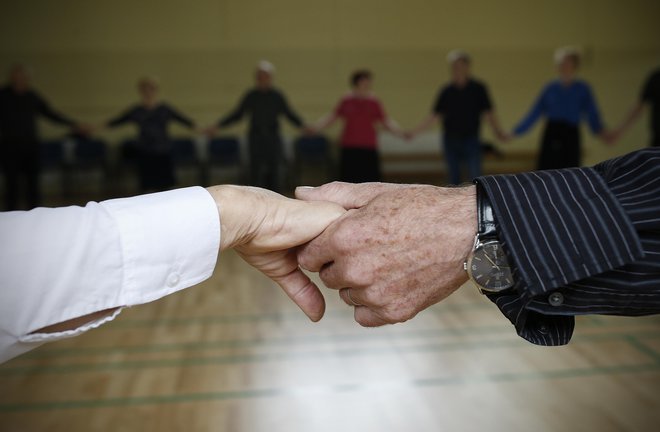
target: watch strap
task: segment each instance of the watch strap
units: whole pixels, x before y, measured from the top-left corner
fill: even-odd
[[[477,216],[478,222],[478,229],[477,233],[480,240],[493,238],[497,238],[497,232],[493,210],[490,200],[481,183],[475,180],[476,188]]]

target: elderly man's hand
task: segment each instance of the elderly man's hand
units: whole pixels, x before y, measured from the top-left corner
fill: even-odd
[[[219,209],[221,224],[221,251],[233,247],[244,260],[278,283],[292,300],[300,307],[311,320],[316,321],[321,319],[325,310],[325,302],[320,290],[298,267],[295,247],[308,242],[323,232],[329,224],[346,212],[340,205],[327,202],[307,202],[289,199],[271,191],[259,188],[223,185],[208,188],[209,193],[214,197]]]
[[[329,288],[338,289],[341,297],[346,303],[355,307],[355,320],[363,326],[373,326],[406,321],[422,310],[446,298],[468,279],[463,264],[472,248],[477,227],[475,186],[460,188],[443,188],[428,186],[370,183],[358,185],[343,183],[332,183],[318,188],[300,188],[295,192],[299,199],[314,201],[323,200],[337,203],[349,210],[318,237],[299,250],[298,260],[301,267],[311,271],[319,271],[321,279]]]

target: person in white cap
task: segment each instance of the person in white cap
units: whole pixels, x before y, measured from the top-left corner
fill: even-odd
[[[547,119],[541,145],[538,161],[538,170],[557,169],[581,166],[581,140],[579,128],[582,118],[586,118],[592,133],[608,143],[614,139],[614,135],[606,130],[600,116],[596,101],[590,86],[586,81],[576,78],[581,59],[580,50],[574,47],[564,47],[555,51],[554,58],[559,77],[547,84],[528,113],[514,129],[513,136],[520,136],[529,131],[536,122],[544,115]]]
[[[248,137],[250,158],[251,185],[281,192],[283,180],[284,153],[282,140],[280,135],[279,116],[285,116],[290,123],[299,128],[304,128],[303,121],[290,107],[283,93],[279,90],[273,87],[273,79],[275,68],[271,62],[261,60],[257,65],[255,77],[256,81],[256,86],[245,94],[236,108],[218,122],[206,130],[209,135],[216,133],[219,129],[233,124],[241,120],[246,115],[250,115],[250,121]]]
[[[442,119],[443,127],[443,140],[444,154],[448,165],[449,179],[450,184],[461,184],[461,167],[466,166],[470,180],[481,175],[481,141],[479,136],[482,116],[488,121],[498,139],[505,140],[506,136],[499,124],[486,85],[482,82],[473,78],[470,71],[471,61],[469,54],[461,50],[452,50],[446,58],[450,66],[451,81],[440,90],[431,114],[406,136],[411,138]]]

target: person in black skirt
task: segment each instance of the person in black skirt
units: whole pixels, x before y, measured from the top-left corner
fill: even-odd
[[[340,179],[346,182],[356,183],[381,181],[381,175],[377,136],[377,126],[382,125],[385,129],[399,137],[403,137],[403,132],[393,120],[387,116],[380,100],[371,92],[372,82],[372,73],[367,70],[358,70],[351,75],[350,82],[352,91],[345,95],[339,102],[334,111],[319,121],[317,125],[312,128],[314,132],[327,128],[340,118],[344,120],[344,127],[341,138]]]
[[[136,124],[139,129],[139,136],[136,150],[136,159],[140,184],[142,191],[160,191],[169,189],[175,186],[176,182],[172,151],[172,146],[167,129],[170,122],[177,122],[191,129],[195,128],[195,124],[168,104],[161,101],[158,96],[158,81],[153,78],[143,78],[138,83],[138,89],[141,100],[139,104],[130,108],[122,114],[106,123],[105,127],[111,128],[130,123]]]
[[[520,136],[525,133],[543,116],[547,118],[538,161],[538,169],[543,170],[577,167],[581,165],[581,140],[579,128],[582,118],[586,118],[588,124],[593,133],[607,143],[612,143],[615,138],[614,134],[606,130],[601,119],[596,102],[589,83],[576,77],[580,62],[580,54],[578,50],[570,47],[558,49],[555,55],[555,62],[557,66],[559,78],[548,83],[527,115],[523,119],[514,129],[513,136]]]

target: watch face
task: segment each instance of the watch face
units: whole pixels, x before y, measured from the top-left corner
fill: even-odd
[[[505,290],[513,286],[513,279],[507,258],[498,241],[492,241],[479,246],[474,252],[469,264],[468,270],[471,277],[484,291],[497,292]]]

